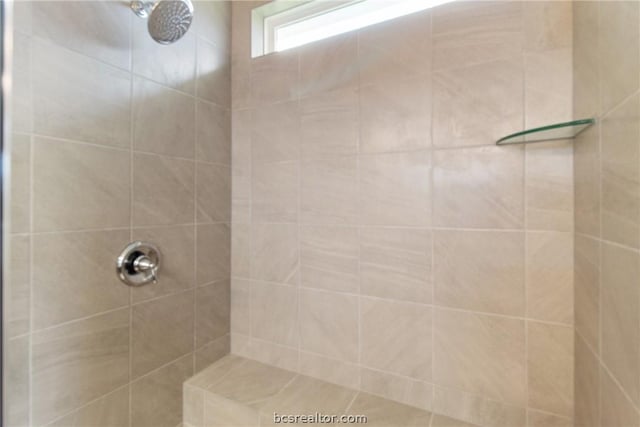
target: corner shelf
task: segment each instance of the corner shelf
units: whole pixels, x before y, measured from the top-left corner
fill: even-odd
[[[595,123],[595,119],[589,118],[555,124],[547,126],[530,129],[518,132],[504,137],[496,141],[496,145],[522,144],[549,141],[556,140],[573,139],[580,133]]]

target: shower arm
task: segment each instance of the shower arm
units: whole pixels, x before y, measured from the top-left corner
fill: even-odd
[[[141,18],[148,18],[152,8],[154,4],[154,1],[145,1],[135,0],[130,2],[130,6],[134,13]]]

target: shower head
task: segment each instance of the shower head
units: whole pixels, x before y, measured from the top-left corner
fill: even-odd
[[[170,44],[180,39],[189,29],[193,19],[193,6],[190,0],[158,0],[154,1],[131,1],[131,8],[139,17],[147,19],[148,23],[148,30],[152,38],[157,42],[161,44]]]

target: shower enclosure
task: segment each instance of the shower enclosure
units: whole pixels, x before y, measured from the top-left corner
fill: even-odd
[[[5,90],[3,175],[3,426],[212,427],[275,425],[285,417],[315,413],[368,417],[369,425],[520,427],[574,426],[640,427],[640,144],[640,3],[633,1],[455,1],[300,46],[263,55],[271,24],[295,10],[295,23],[320,15],[313,2],[261,1],[14,1],[4,3]],[[587,130],[533,144],[495,145],[507,135],[577,119]]]

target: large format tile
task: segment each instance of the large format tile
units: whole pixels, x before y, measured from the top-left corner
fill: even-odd
[[[640,95],[635,95],[602,119],[601,124],[601,151],[602,231],[602,238],[634,248],[640,248],[640,149],[638,142],[640,135]]]
[[[430,80],[422,77],[413,80],[395,79],[361,87],[360,92],[360,151],[364,153],[373,153],[414,150],[429,148],[431,144],[431,93]]]
[[[640,400],[640,333],[638,326],[640,319],[640,289],[637,285],[637,279],[640,275],[640,256],[636,252],[606,243],[602,243],[601,278],[601,341],[602,360],[624,388],[636,405]]]
[[[430,198],[431,192],[430,173],[431,157],[429,152],[421,151],[409,153],[390,153],[361,156],[360,161],[360,223],[368,225],[427,226],[431,224],[431,207]]]
[[[435,152],[433,168],[434,214],[434,222],[435,226],[452,227],[507,229],[522,228],[524,224],[523,161],[524,150],[520,147],[485,147],[453,150],[439,150]]]
[[[178,159],[150,154],[135,153],[133,159],[134,163],[133,172],[133,224],[137,226],[168,225],[176,225],[193,223],[194,219],[195,180],[194,161]]]
[[[130,196],[130,161],[128,152],[45,138],[35,138],[33,146],[33,225],[34,231],[49,231],[123,227],[129,226]]]
[[[300,207],[300,222],[307,224],[352,224],[357,221],[358,211],[358,160],[356,156],[334,157],[302,162],[301,168]]]
[[[200,348],[204,345],[229,333],[230,325],[230,280],[223,280],[207,286],[197,288],[196,293],[195,316],[195,330],[196,348]]]
[[[520,316],[525,315],[525,273],[524,269],[525,239],[524,233],[517,232],[444,231],[435,231],[434,244],[434,267],[435,303],[439,305],[477,311]]]
[[[358,297],[354,296],[316,290],[302,289],[299,296],[300,348],[308,351],[337,359],[355,362],[358,358],[358,349],[359,345],[358,334],[359,329],[358,308]]]
[[[538,2],[526,2],[523,6],[523,18],[524,44],[526,49],[532,51],[537,51],[570,47],[572,46],[573,12],[572,8],[573,4],[569,1],[542,1]]]
[[[434,309],[434,358],[433,362],[434,382],[439,385],[467,391],[485,397],[523,407],[526,403],[526,367],[525,328],[524,321],[510,318],[440,309]]]
[[[359,138],[359,102],[358,91],[355,87],[318,94],[301,100],[300,105],[301,135],[301,153],[304,158],[312,158],[331,155],[349,155],[357,153]]]
[[[600,390],[599,361],[579,334],[575,334],[575,349],[574,353],[575,357],[574,373],[575,377],[574,395],[575,417],[575,422],[576,426],[598,426],[600,421],[600,407],[599,402]]]
[[[299,91],[298,74],[299,69],[298,54],[298,48],[286,51],[274,53],[255,58],[251,60],[250,81],[250,101],[251,105],[269,105],[277,102],[288,101],[296,99]]]
[[[193,362],[190,354],[134,382],[131,387],[131,425],[142,427],[174,427],[180,424],[182,420],[182,394],[183,384],[193,373]]]
[[[94,401],[87,405],[57,420],[48,425],[52,427],[84,427],[88,426],[97,427],[127,427],[129,424],[129,387],[123,387]]]
[[[33,257],[39,261],[33,264],[33,329],[40,329],[64,322],[97,314],[105,311],[127,306],[129,301],[129,288],[120,282],[114,270],[114,260],[129,240],[129,231],[103,231],[41,234],[33,236]]]
[[[299,354],[298,370],[300,374],[319,379],[335,384],[350,388],[357,389],[359,382],[359,370],[356,363],[348,362],[327,357],[313,353],[309,353],[301,350]]]
[[[138,75],[181,91],[193,94],[195,90],[196,62],[196,37],[192,32],[188,32],[179,40],[169,45],[161,45],[150,37],[146,23],[136,18],[133,27],[132,60],[133,72]]]
[[[33,130],[39,134],[126,148],[130,147],[130,100],[131,96],[130,75],[123,71],[47,43],[36,41],[33,46]],[[63,11],[61,7],[56,14]],[[47,1],[38,4],[49,4]]]
[[[33,30],[34,35],[54,42],[60,45],[119,67],[126,69],[130,68],[131,21],[135,19],[132,15],[130,10],[117,3],[105,1],[90,2],[80,1],[70,1],[65,3],[65,7],[61,8],[58,4],[44,1],[33,3],[32,8]],[[145,27],[144,23],[138,21],[135,23]]]
[[[640,425],[640,415],[634,405],[627,397],[605,370],[601,366],[600,371],[601,401],[600,405],[601,411],[600,425],[605,426],[615,426],[636,427]]]
[[[528,317],[546,321],[573,324],[574,320],[573,298],[574,292],[574,265],[573,236],[567,233],[539,232],[541,233],[527,233],[527,242],[526,277]]]
[[[31,132],[33,119],[32,116],[33,105],[32,92],[32,39],[21,33],[16,31],[13,35],[12,80],[11,107],[11,127],[14,132]],[[15,10],[14,16],[18,13]]]
[[[365,368],[360,368],[360,385],[359,389],[364,392],[376,395],[390,400],[426,410],[431,410],[433,401],[433,387],[430,383],[401,375]]]
[[[423,305],[401,302],[392,302],[379,299],[362,298],[360,311],[361,335],[361,352],[360,361],[362,365],[384,371],[399,374],[416,379],[431,380],[431,360],[432,338],[431,334],[432,312],[430,307]]]
[[[572,2],[573,24],[573,101],[575,117],[597,117],[600,112],[600,84],[599,73],[600,69],[598,49],[593,47],[599,46],[599,2],[582,1],[580,2]]]
[[[300,286],[336,291],[356,293],[359,287],[358,242],[358,229],[354,227],[330,226],[301,226],[300,231]]]
[[[20,427],[30,425],[29,419],[30,409],[29,403],[30,389],[30,372],[29,355],[30,339],[27,335],[18,338],[7,340],[4,352],[4,370],[5,368],[4,386],[11,391],[6,397],[4,402],[5,420],[8,427]]]
[[[31,223],[31,199],[30,195],[31,191],[31,139],[28,135],[18,134],[11,134],[11,176],[9,177],[10,193],[10,233],[25,233],[30,231]]]
[[[133,306],[132,333],[132,377],[137,378],[169,362],[187,354],[193,350],[194,338],[194,294],[192,290],[181,294],[171,295]]]
[[[221,2],[202,0],[198,0],[194,2],[194,10],[198,10],[194,16],[193,29],[198,36],[218,45],[224,47],[229,45],[231,41],[231,12],[232,6],[231,2]]]
[[[198,222],[231,222],[231,188],[232,183],[231,168],[227,166],[202,163],[198,163],[196,177],[196,218]]]
[[[349,414],[358,415],[365,415],[367,418],[367,425],[383,427],[416,427],[430,425],[431,412],[429,412],[395,402],[372,395],[360,392],[349,408]]]
[[[206,368],[226,355],[230,354],[230,347],[231,343],[229,333],[221,337],[214,340],[195,351],[195,372],[198,372]]]
[[[250,335],[251,327],[251,308],[250,304],[251,290],[251,282],[248,280],[236,278],[232,278],[230,287],[231,291],[230,318],[230,330],[234,333],[246,335]]]
[[[364,295],[415,302],[430,303],[432,298],[432,235],[430,231],[425,229],[381,228],[366,227],[360,229],[360,292]]]
[[[560,326],[534,322],[528,322],[527,326],[528,366],[527,370],[528,376],[528,401],[529,407],[539,409],[544,411],[569,417],[573,416],[574,398],[574,360],[573,329],[568,326]]]
[[[196,92],[198,97],[214,103],[220,106],[227,108],[231,106],[231,63],[228,47],[210,43],[200,38],[197,41],[197,69]]]
[[[600,333],[599,329],[600,317],[600,241],[576,234],[574,244],[574,283],[575,329],[592,348],[598,349],[600,344]]]
[[[433,144],[438,147],[493,145],[497,139],[522,129],[523,123],[523,100],[522,89],[523,81],[522,58],[516,57],[512,59],[503,59],[458,69],[441,71],[434,73],[433,100]]]
[[[135,78],[133,87],[134,93],[134,129],[133,133],[134,137],[133,145],[136,150],[186,158],[193,158],[195,149],[195,100],[191,97],[142,78]]]
[[[7,301],[5,315],[4,319],[5,325],[4,333],[9,337],[14,337],[28,333],[30,329],[32,297],[31,292],[31,247],[29,235],[18,235],[16,236],[11,236],[9,242],[9,252],[10,260],[5,277],[5,292],[4,297]]]
[[[300,113],[297,101],[293,101],[257,108],[252,110],[251,123],[251,146],[253,163],[278,162],[297,160],[300,154]]]
[[[601,235],[601,170],[600,159],[601,161],[599,134],[600,123],[595,125],[578,135],[574,143],[574,205],[575,229],[577,233],[587,234],[596,237]]]
[[[32,339],[32,408],[34,425],[43,425],[127,383],[129,376],[129,311],[124,309],[70,323],[36,333]]]
[[[167,294],[195,287],[195,277],[194,264],[195,228],[192,224],[187,226],[169,227],[133,228],[133,240],[141,240],[151,242],[157,245],[162,255],[161,265],[157,282],[152,285],[131,288],[133,303]]]
[[[300,171],[298,162],[285,162],[283,163],[264,163],[254,164],[252,175],[251,193],[252,197],[251,211],[254,222],[264,222],[289,223],[296,222],[298,218],[299,178]]]
[[[253,337],[291,347],[297,347],[299,339],[299,332],[297,302],[297,287],[259,282],[251,282],[251,332]]]
[[[196,106],[196,159],[200,161],[205,161],[228,165],[231,165],[232,140],[231,129],[231,122],[232,118],[229,110],[211,103],[200,100],[198,100]]]
[[[211,224],[209,225],[198,225],[196,228],[196,251],[197,255],[196,264],[196,281],[197,285],[202,285],[230,278],[231,236],[231,230],[229,224]]]
[[[251,273],[252,279],[282,283],[297,284],[298,274],[298,226],[293,224],[255,224],[252,226]]]

